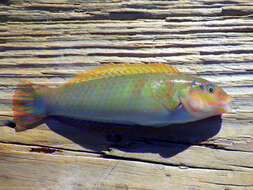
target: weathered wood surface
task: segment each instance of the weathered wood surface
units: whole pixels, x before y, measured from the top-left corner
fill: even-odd
[[[87,1],[77,0],[73,1],[63,0],[5,0],[0,2],[0,120],[12,119],[11,96],[19,79],[27,79],[34,82],[55,86],[67,80],[75,74],[102,64],[133,63],[162,63],[175,65],[180,71],[200,76],[218,83],[233,97],[233,111],[221,118],[217,117],[185,125],[172,126],[164,129],[110,127],[103,124],[84,125],[80,122],[64,121],[53,118],[37,128],[16,134],[11,128],[3,126],[0,129],[0,190],[58,189],[137,190],[172,189],[197,190],[202,189],[225,190],[253,189],[253,44],[253,1],[246,0],[146,1]]]

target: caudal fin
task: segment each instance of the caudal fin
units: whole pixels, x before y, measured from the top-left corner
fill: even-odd
[[[13,107],[14,121],[16,125],[15,128],[16,131],[22,131],[36,126],[41,123],[45,117],[45,114],[42,112],[37,110],[41,110],[40,106],[44,106],[39,104],[40,101],[36,101],[39,99],[39,95],[37,92],[38,89],[44,88],[44,86],[39,85],[35,85],[31,83],[26,81],[22,81],[22,84],[19,85],[13,97]]]

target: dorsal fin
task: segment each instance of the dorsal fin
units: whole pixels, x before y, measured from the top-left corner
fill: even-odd
[[[63,86],[69,85],[80,82],[102,78],[104,78],[116,76],[129,75],[133,74],[148,73],[181,73],[174,67],[169,65],[156,63],[158,64],[112,64],[99,67],[80,74],[75,77],[69,81],[63,84]]]

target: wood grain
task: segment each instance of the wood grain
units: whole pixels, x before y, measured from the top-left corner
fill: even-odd
[[[51,190],[55,189],[140,190],[160,190],[175,189],[200,190],[204,189],[225,190],[253,189],[253,23],[253,3],[249,0],[203,0],[189,1],[185,0],[173,1],[131,1],[61,0],[5,0],[0,2],[0,161],[0,190],[32,189]],[[19,79],[25,79],[37,83],[53,86],[57,86],[80,72],[105,64],[127,63],[162,63],[176,66],[181,72],[197,75],[217,83],[233,96],[232,112],[222,116],[188,124],[171,126],[167,128],[156,129],[141,127],[112,126],[107,124],[95,123],[84,124],[80,121],[65,120],[67,118],[51,118],[39,127],[16,134],[13,129],[6,127],[2,121],[12,119],[11,98]]]

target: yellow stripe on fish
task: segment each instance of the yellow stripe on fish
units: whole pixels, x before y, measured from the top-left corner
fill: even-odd
[[[68,82],[62,85],[65,85],[63,86],[70,85],[71,85],[75,83],[82,82],[89,80],[93,80],[103,78],[112,77],[116,76],[127,75],[143,73],[181,73],[176,69],[178,68],[169,65],[156,63],[158,64],[115,64],[102,66],[88,71],[80,74],[75,77]]]

